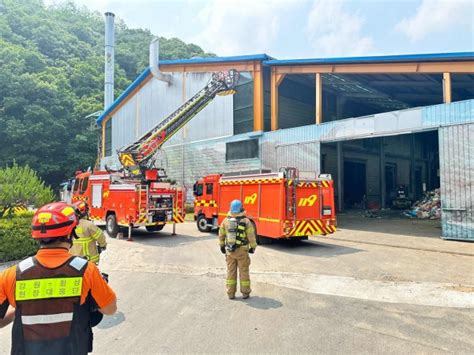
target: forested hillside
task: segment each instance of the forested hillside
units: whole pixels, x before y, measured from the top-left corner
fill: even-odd
[[[56,188],[59,183],[77,170],[93,166],[96,158],[97,131],[90,130],[90,121],[86,116],[103,108],[104,24],[103,15],[68,3],[47,8],[41,0],[0,0],[0,167],[15,161],[20,165],[29,164],[49,184]],[[123,21],[116,18],[115,97],[148,65],[148,46],[153,35],[147,30],[129,29]],[[171,39],[161,38],[159,55],[163,59],[185,58],[213,55],[192,44],[187,44],[176,38]]]

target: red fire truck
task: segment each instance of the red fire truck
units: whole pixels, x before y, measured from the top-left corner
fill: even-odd
[[[202,232],[207,232],[219,226],[228,213],[230,202],[235,199],[241,200],[247,216],[255,226],[257,235],[257,242],[261,244],[272,239],[286,238],[297,239],[306,239],[310,236],[333,234],[336,230],[336,219],[335,215],[333,181],[330,175],[316,175],[315,173],[299,172],[294,168],[283,168],[277,173],[265,173],[238,175],[233,176],[211,175],[205,177],[196,182],[194,186],[195,205],[194,214],[198,229]]]
[[[84,200],[90,205],[90,217],[98,224],[105,223],[107,232],[110,236],[115,237],[121,227],[127,227],[130,236],[132,227],[145,226],[148,231],[160,231],[166,223],[179,223],[184,222],[184,215],[185,189],[166,182],[166,172],[161,168],[156,168],[154,156],[160,147],[218,95],[226,95],[235,93],[235,87],[238,81],[239,75],[237,71],[231,70],[225,72],[213,73],[211,79],[208,84],[180,107],[151,130],[134,142],[118,151],[118,157],[122,167],[119,171],[107,170],[81,173],[77,173],[72,189],[72,201]]]
[[[149,232],[161,231],[166,223],[184,223],[184,202],[185,192],[184,188],[167,183],[151,180],[140,182],[133,180],[125,180],[121,173],[102,171],[92,172],[79,173],[76,177],[73,189],[72,201],[84,200],[88,203],[90,208],[89,215],[90,219],[98,224],[105,223],[107,232],[111,237],[115,237],[121,228],[125,228],[145,226]]]

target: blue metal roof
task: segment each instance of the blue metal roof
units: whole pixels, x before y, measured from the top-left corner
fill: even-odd
[[[248,61],[262,61],[274,59],[266,54],[256,54],[254,55],[231,56],[227,57],[215,57],[197,58],[185,59],[163,60],[160,61],[160,65],[185,64],[194,64],[217,63]],[[103,113],[96,120],[97,125],[100,125],[105,118],[123,101],[151,74],[149,67],[141,73]]]
[[[256,54],[252,55],[233,56],[225,57],[212,57],[184,59],[165,60],[161,60],[160,64],[166,65],[177,64],[196,64],[219,63],[231,62],[250,61],[260,61],[273,60],[274,58],[265,54]]]
[[[298,59],[276,60],[277,59],[264,61],[265,65],[273,66],[286,65],[323,64],[345,64],[372,63],[395,62],[406,62],[429,61],[453,61],[474,60],[474,52],[458,52],[456,53],[444,53],[422,54],[400,55],[377,56],[355,57],[320,58]]]
[[[264,65],[272,66],[289,65],[320,64],[346,64],[369,63],[399,62],[436,61],[455,61],[474,60],[474,52],[457,52],[453,53],[444,53],[422,54],[377,56],[357,57],[327,58],[293,59],[277,60],[266,54],[262,54],[222,57],[213,57],[184,59],[164,60],[160,61],[160,65],[185,64],[225,63],[228,62],[251,61],[262,61]],[[133,81],[117,99],[113,102],[111,106],[107,109],[97,118],[96,122],[99,126],[105,118],[141,84],[151,73],[148,67]]]

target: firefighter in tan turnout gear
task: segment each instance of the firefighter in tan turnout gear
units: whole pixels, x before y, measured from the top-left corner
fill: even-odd
[[[227,288],[227,292],[229,299],[234,299],[237,287],[237,270],[238,270],[240,281],[240,290],[244,299],[248,298],[251,292],[249,271],[250,261],[249,253],[253,254],[257,246],[256,241],[255,231],[251,221],[245,215],[241,201],[235,200],[230,203],[230,210],[228,215],[220,227],[219,232],[219,241],[221,253],[226,254],[227,268],[227,277],[226,282]]]
[[[73,240],[73,245],[69,252],[73,255],[83,257],[92,262],[98,265],[100,260],[100,253],[105,250],[107,245],[105,236],[101,229],[99,228],[92,222],[87,219],[88,211],[88,205],[83,201],[74,202],[76,213],[79,219],[79,223],[76,229],[76,234],[78,238]]]

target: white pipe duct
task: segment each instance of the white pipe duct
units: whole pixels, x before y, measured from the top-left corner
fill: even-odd
[[[105,65],[104,88],[104,111],[113,103],[114,99],[114,50],[115,42],[114,19],[115,15],[110,12],[106,12],[105,15]]]
[[[166,74],[160,71],[159,68],[159,38],[155,38],[151,41],[150,45],[149,54],[149,62],[150,70],[153,76],[159,80],[162,81],[166,82],[169,84],[173,83],[172,82],[172,77],[170,74]]]

